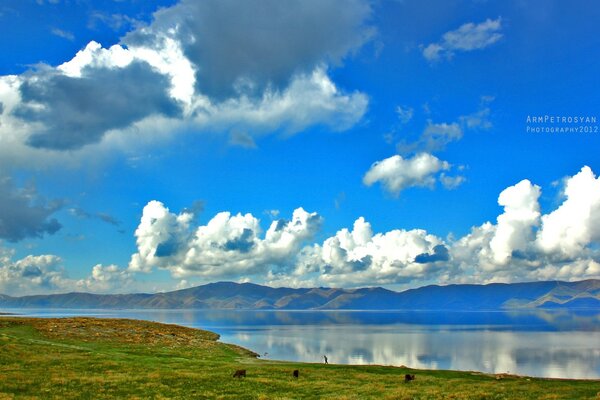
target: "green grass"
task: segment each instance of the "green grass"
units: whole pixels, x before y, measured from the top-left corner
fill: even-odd
[[[258,360],[253,353],[237,346],[220,343],[214,333],[177,326],[130,320],[82,318],[44,319],[0,317],[0,399],[202,399],[206,398],[231,399],[415,399],[600,399],[600,381],[538,379],[513,376],[499,376],[466,372],[416,370],[395,367],[331,365]],[[247,378],[232,378],[236,369],[247,369]],[[404,384],[403,379],[405,373],[416,374],[416,381]],[[294,368],[300,371],[299,379],[292,378]]]

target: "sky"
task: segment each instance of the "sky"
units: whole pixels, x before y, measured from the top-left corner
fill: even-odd
[[[0,294],[17,295],[79,291],[109,293],[169,291],[222,280],[294,287],[383,287],[399,290],[431,284],[511,282],[600,278],[600,77],[600,6],[595,1],[455,0],[445,1],[289,0],[207,1],[177,0],[5,0],[0,3]]]

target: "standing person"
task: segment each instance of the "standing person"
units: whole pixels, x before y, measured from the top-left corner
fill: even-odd
[[[328,359],[326,355],[322,356],[324,357],[324,360],[325,364],[328,364]]]

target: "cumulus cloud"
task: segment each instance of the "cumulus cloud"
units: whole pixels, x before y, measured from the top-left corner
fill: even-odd
[[[135,286],[135,280],[132,273],[115,265],[103,266],[99,264],[94,266],[89,276],[81,279],[74,279],[70,278],[62,265],[62,259],[58,256],[49,254],[35,255],[29,255],[15,261],[15,251],[4,247],[0,241],[0,293],[17,296],[37,294],[60,293],[74,291],[82,291],[99,293],[129,290]]]
[[[106,266],[98,264],[92,268],[92,272],[87,278],[78,280],[75,282],[67,285],[71,287],[75,286],[79,290],[91,291],[97,293],[114,292],[115,290],[122,291],[127,288],[129,291],[135,282],[134,274],[126,269],[123,269],[114,264]]]
[[[449,253],[448,248],[444,245],[440,244],[435,246],[432,253],[423,253],[416,256],[414,262],[422,264],[438,262],[445,261],[449,261]]]
[[[291,220],[280,219],[272,222],[263,237],[259,219],[250,214],[239,214],[233,215],[229,212],[222,212],[216,215],[205,225],[191,227],[192,215],[186,212],[178,214],[171,213],[163,204],[157,201],[151,201],[145,206],[140,224],[135,232],[138,250],[132,257],[129,266],[129,270],[148,272],[155,268],[167,269],[177,278],[195,275],[207,277],[231,277],[239,275],[251,275],[286,266],[291,263],[301,245],[315,234],[321,224],[321,217],[314,213],[309,213],[301,208],[295,209]]]
[[[579,173],[567,179],[564,190],[565,201],[554,211],[542,217],[542,225],[537,238],[537,245],[546,252],[557,253],[568,258],[577,257],[591,242],[600,242],[600,178],[596,178],[591,168],[584,166]]]
[[[514,251],[524,251],[526,245],[532,241],[533,237],[533,233],[532,228],[536,226],[539,222],[540,215],[538,199],[541,193],[539,186],[533,185],[528,180],[524,180],[519,183],[506,189],[500,193],[498,200],[499,205],[504,206],[504,212],[497,219],[497,223],[494,236],[490,242],[490,248],[492,251],[495,263],[501,265],[506,264],[512,256]]]
[[[419,285],[430,283],[474,283],[513,282],[539,280],[577,280],[589,278],[600,278],[600,238],[598,234],[599,180],[587,166],[565,181],[565,200],[557,209],[545,215],[541,214],[539,202],[541,188],[528,180],[524,180],[503,190],[498,196],[498,203],[503,209],[494,222],[487,222],[472,228],[468,234],[456,239],[450,236],[445,240],[420,229],[408,230],[395,229],[388,232],[374,233],[370,224],[361,217],[355,222],[352,230],[342,229],[322,243],[304,247],[298,254],[295,269],[290,273],[272,273],[267,277],[271,284],[299,286],[324,285],[352,287],[370,285],[400,284]]]
[[[0,100],[5,111],[0,114],[0,143],[12,157],[47,159],[57,154],[45,150],[71,151],[102,142],[122,144],[141,130],[147,136],[169,135],[182,130],[232,132],[232,143],[250,146],[255,138],[241,134],[251,131],[253,135],[272,133],[294,134],[317,124],[338,131],[348,129],[359,121],[367,110],[368,98],[363,93],[342,91],[329,77],[328,70],[339,65],[373,36],[374,30],[369,24],[371,9],[368,2],[361,0],[294,1],[283,4],[275,0],[243,2],[183,0],[174,6],[157,11],[150,25],[138,26],[124,37],[121,43],[108,48],[92,41],[70,60],[58,66],[41,66],[22,75],[0,77]]]
[[[63,261],[58,257],[53,255],[27,256],[17,261],[13,261],[14,252],[10,250],[0,247],[0,293],[9,294],[34,293],[34,292],[43,293],[54,290],[62,286],[63,282],[63,273],[60,269],[60,263]]]
[[[34,185],[30,184],[23,188],[16,188],[10,178],[4,178],[0,176],[0,239],[4,239],[11,242],[16,242],[29,237],[41,237],[47,234],[51,235],[57,232],[62,226],[56,218],[52,218],[52,215],[59,210],[62,205],[61,201],[52,201],[48,202],[39,195]]]
[[[436,43],[432,43],[423,48],[423,55],[428,61],[433,62],[438,61],[444,58],[450,59],[458,52],[467,52],[475,50],[483,49],[499,41],[504,36],[501,32],[501,19],[500,17],[495,20],[489,19],[483,22],[477,24],[473,23],[468,23],[461,25],[458,29],[451,31],[445,33],[440,41]]]
[[[357,218],[351,229],[343,228],[321,242],[315,243],[314,238],[320,229],[322,218],[301,208],[296,209],[289,220],[279,218],[279,212],[268,212],[272,218],[266,231],[262,232],[260,220],[251,214],[220,212],[203,224],[197,224],[194,207],[175,214],[158,201],[151,201],[144,208],[140,223],[135,233],[137,250],[132,256],[128,268],[120,268],[115,265],[95,265],[88,277],[76,280],[68,277],[61,266],[60,258],[53,255],[31,255],[15,261],[14,252],[0,247],[0,293],[32,293],[75,290],[106,292],[142,285],[134,279],[136,273],[165,269],[178,280],[194,277],[203,280],[230,279],[263,282],[274,285],[301,286],[333,286],[352,287],[378,285],[415,286],[432,283],[472,283],[513,282],[535,280],[576,280],[600,277],[600,234],[598,230],[600,210],[600,181],[589,167],[584,167],[576,174],[564,180],[564,201],[555,209],[543,215],[540,206],[541,188],[526,179],[504,189],[498,196],[498,205],[502,208],[495,220],[472,227],[469,233],[457,239],[450,235],[445,239],[421,229],[392,229],[386,232],[376,232],[364,217]]]
[[[397,196],[404,189],[417,186],[424,187],[433,187],[437,179],[438,172],[450,169],[450,164],[428,153],[420,153],[411,158],[404,158],[400,155],[396,155],[374,163],[363,177],[363,183],[368,186],[380,182],[387,191]]]
[[[420,229],[408,230],[396,229],[388,232],[374,234],[370,224],[361,217],[354,222],[353,230],[341,229],[336,235],[325,240],[322,245],[307,247],[301,252],[296,270],[288,276],[274,274],[270,277],[273,283],[301,284],[302,280],[312,279],[313,284],[353,287],[364,285],[397,284],[425,279],[440,267],[434,262],[443,259],[444,246],[442,240]],[[434,253],[435,260],[423,260],[425,254]]]
[[[566,179],[565,192],[566,199],[557,209],[545,215],[541,215],[538,199],[542,189],[526,180],[504,190],[499,197],[499,204],[504,207],[504,212],[498,216],[496,225],[489,222],[473,228],[469,234],[456,241],[450,248],[451,259],[456,267],[452,273],[456,274],[452,279],[460,281],[486,282],[561,279],[569,280],[600,277],[600,270],[598,246],[600,237],[596,229],[600,207],[600,198],[597,194],[600,183],[589,167],[584,167],[579,173]]]

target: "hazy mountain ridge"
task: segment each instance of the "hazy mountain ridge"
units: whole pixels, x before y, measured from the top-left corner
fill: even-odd
[[[461,284],[444,286],[432,285],[400,292],[396,292],[379,287],[354,289],[318,288],[275,288],[249,283],[220,282],[165,293],[147,294],[142,293],[113,295],[84,293],[73,293],[16,297],[0,295],[0,307],[11,308],[39,307],[58,308],[104,308],[209,309],[265,309],[288,310],[474,310],[489,310],[531,308],[600,308],[600,280],[587,280],[576,282],[566,282],[556,281],[481,285]]]

